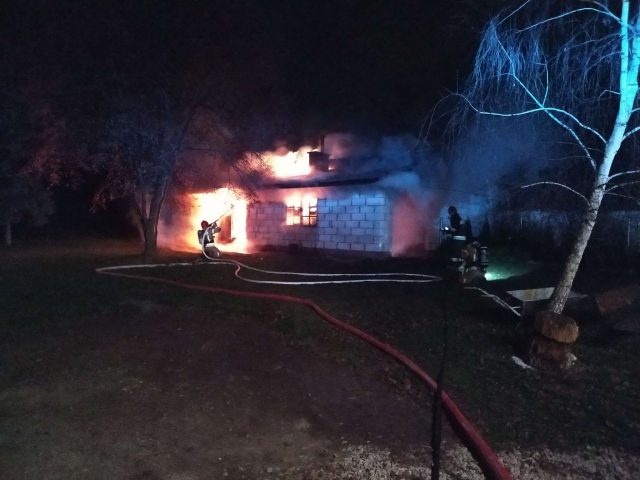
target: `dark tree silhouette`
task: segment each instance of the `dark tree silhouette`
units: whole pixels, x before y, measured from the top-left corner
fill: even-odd
[[[24,168],[28,161],[28,146],[29,138],[25,138],[23,134],[16,132],[15,127],[21,125],[13,118],[9,118],[10,126],[4,125],[8,111],[4,108],[0,120],[0,223],[4,229],[4,245],[9,246],[13,243],[12,225],[26,220],[35,226],[45,224],[53,209],[50,192],[42,180],[27,173]]]
[[[14,86],[5,83],[5,87],[0,94],[0,224],[4,229],[4,244],[8,246],[13,242],[13,224],[25,221],[37,226],[45,223],[53,210],[53,206],[49,186],[55,182],[55,178],[46,176],[34,168],[34,161],[42,131],[38,126],[37,117],[21,94]]]
[[[94,197],[94,207],[101,207],[118,198],[130,200],[144,238],[144,255],[153,258],[157,249],[157,228],[161,210],[187,152],[197,149],[200,160],[215,157],[240,173],[240,178],[248,178],[246,154],[264,147],[275,130],[284,131],[277,120],[285,110],[279,95],[279,72],[277,35],[269,35],[259,8],[242,2],[220,9],[170,3],[159,5],[132,2],[115,6],[101,16],[99,6],[73,12],[68,40],[74,40],[79,31],[86,37],[84,43],[62,42],[69,52],[62,58],[65,73],[55,96],[56,112],[63,120],[64,135],[56,137],[57,146],[49,150],[74,152],[67,156],[57,156],[63,163],[73,168],[70,158],[81,159],[86,169],[104,178]],[[55,157],[43,161],[43,168],[58,168]],[[60,27],[64,29],[66,20],[55,17]],[[189,155],[190,160],[198,161],[198,155]]]

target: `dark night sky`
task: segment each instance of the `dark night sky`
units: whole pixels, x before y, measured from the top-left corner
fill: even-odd
[[[392,133],[398,131],[416,131],[425,113],[449,89],[454,88],[457,74],[466,75],[482,23],[478,18],[465,18],[451,6],[461,2],[443,1],[333,1],[319,2],[304,1],[279,3],[286,5],[275,16],[274,22],[283,34],[282,41],[286,46],[286,85],[292,101],[303,122],[311,127],[357,129],[372,129],[381,133]]]
[[[87,125],[95,120],[103,84],[110,75],[142,80],[129,83],[142,92],[155,80],[177,81],[181,72],[213,71],[229,85],[240,85],[244,103],[238,110],[260,112],[259,118],[272,124],[273,140],[288,139],[291,147],[319,138],[317,134],[338,130],[375,135],[417,132],[428,110],[468,72],[481,29],[501,0],[389,0],[385,1],[337,0],[233,0],[186,0],[74,1],[28,0],[4,4],[0,18],[2,88],[15,89],[36,103],[62,105],[71,102],[82,117],[74,120]],[[69,202],[76,202],[77,194],[71,194]]]
[[[455,88],[456,78],[466,76],[479,31],[496,1],[477,2],[436,0],[370,1],[337,0],[315,1],[210,1],[52,2],[42,1],[15,2],[6,9],[3,44],[18,51],[10,55],[10,62],[23,70],[32,65],[31,75],[41,78],[51,74],[50,84],[70,75],[80,88],[83,82],[109,68],[108,58],[127,57],[135,53],[137,59],[151,59],[160,51],[169,52],[179,69],[192,62],[207,62],[206,50],[212,48],[226,56],[237,55],[246,66],[254,62],[260,70],[267,64],[278,87],[285,93],[286,110],[299,135],[315,129],[360,129],[383,133],[417,130],[424,115],[447,90]],[[257,70],[250,71],[242,81],[261,75]],[[258,102],[262,92],[249,90]],[[40,88],[51,87],[41,80]]]

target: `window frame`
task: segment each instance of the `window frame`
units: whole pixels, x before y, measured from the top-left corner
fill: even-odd
[[[314,199],[314,203],[308,200],[300,202],[299,204],[286,204],[286,211],[285,226],[317,227],[318,214],[317,207],[318,199]]]

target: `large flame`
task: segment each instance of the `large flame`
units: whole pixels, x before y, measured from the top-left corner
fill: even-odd
[[[216,242],[217,247],[222,251],[229,251],[246,253],[248,249],[248,243],[246,231],[247,205],[247,200],[235,191],[228,188],[221,188],[211,192],[191,194],[190,223],[194,230],[189,231],[189,245],[195,249],[200,248],[195,231],[203,220],[210,222],[216,221],[221,225],[230,218],[231,226],[228,239]]]
[[[186,208],[187,218],[170,228],[162,224],[160,231],[162,243],[176,249],[185,249],[195,251],[201,249],[197,237],[196,230],[200,228],[201,221],[205,220],[210,223],[216,220],[223,229],[216,237],[216,245],[221,251],[247,253],[250,249],[250,243],[247,238],[246,227],[248,203],[242,194],[232,189],[226,188],[221,188],[208,192],[188,194],[182,201]],[[294,152],[283,149],[279,149],[262,153],[262,158],[269,167],[274,177],[282,178],[309,175],[312,171],[309,162],[308,154],[314,147],[304,146]],[[314,209],[316,202],[315,198],[287,198],[284,203],[288,206],[294,206],[300,209],[301,218],[299,223],[310,216],[309,208],[312,204]]]
[[[311,173],[311,168],[309,164],[309,158],[308,154],[314,147],[304,146],[294,152],[283,149],[279,149],[275,151],[264,152],[261,157],[270,167],[274,177],[282,178],[307,175]]]
[[[284,198],[284,202],[287,207],[287,212],[286,225],[315,225],[317,221],[317,195],[310,192],[303,194],[299,193],[289,194]]]

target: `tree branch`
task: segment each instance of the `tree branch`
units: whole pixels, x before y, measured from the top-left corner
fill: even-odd
[[[638,174],[640,174],[640,169],[638,170],[634,170],[622,172],[617,173],[610,176],[609,176],[607,181],[609,182],[610,181],[614,178],[625,175]]]
[[[634,135],[639,131],[640,131],[640,125],[634,127],[629,131],[623,135],[622,139],[622,143],[623,142],[628,138]],[[635,109],[631,111],[630,116],[634,114],[635,112],[640,111],[640,109]],[[629,119],[630,123],[631,119]]]
[[[565,115],[575,122],[580,127],[592,133],[606,145],[606,139],[596,130],[580,121],[576,116],[565,110],[555,107],[547,107],[541,104],[538,108],[534,108],[517,112],[508,113],[487,111],[481,110],[476,107],[462,94],[455,94],[462,97],[476,113],[484,115],[489,115],[507,117],[523,116],[529,114],[548,111]],[[571,128],[567,126],[566,128]]]
[[[586,11],[590,11],[602,14],[609,17],[613,19],[618,23],[622,23],[620,18],[615,15],[609,10],[605,6],[603,10],[591,7],[585,7],[572,10],[556,16],[548,18],[527,27],[523,29],[515,30],[517,33],[521,33],[539,26],[577,13]]]
[[[508,73],[521,87],[527,95],[546,114],[559,125],[568,131],[585,153],[590,162],[591,166],[595,169],[596,165],[589,150],[576,133],[571,127],[551,113],[552,110],[544,106],[515,73]],[[499,42],[500,48],[507,58],[512,67],[512,72],[515,72],[515,67],[512,58],[499,40],[496,40]],[[575,120],[580,126],[584,125],[568,112],[561,110],[559,110]],[[592,132],[599,138],[604,141],[603,137],[598,132],[591,128],[586,129]]]
[[[571,127],[550,112],[554,112],[566,115],[573,120],[580,126],[589,131],[590,131],[605,143],[607,143],[599,132],[581,122],[574,116],[564,110],[552,107],[538,106],[540,107],[518,112],[506,113],[481,110],[471,103],[467,97],[461,94],[455,94],[460,96],[466,101],[470,108],[477,113],[482,115],[502,117],[514,117],[527,115],[540,112],[545,113],[568,132],[575,140],[584,152],[586,157],[589,161],[592,168],[595,168],[595,162],[588,147],[582,142],[577,134]]]
[[[524,8],[530,1],[531,0],[526,0],[526,1],[504,18],[498,22],[498,26],[499,25],[503,23],[514,15],[518,13],[517,12]]]
[[[536,182],[531,184],[525,185],[520,187],[521,189],[528,188],[535,186],[544,185],[551,185],[560,187],[565,189],[573,193],[582,199],[587,205],[589,204],[588,199],[584,195],[572,188],[564,184],[556,182],[546,181]]]
[[[633,201],[640,205],[640,198],[629,195],[619,194],[617,193],[605,192],[605,195],[615,196],[616,197],[628,199]]]
[[[606,192],[609,192],[615,189],[622,187],[631,185],[635,185],[640,184],[640,180],[636,180],[638,181],[634,181],[626,182],[614,185],[607,189]]]
[[[601,94],[597,97],[600,98],[607,93],[609,93],[615,95],[620,95],[620,92],[615,91],[610,89],[606,89],[601,92]],[[637,108],[636,110],[638,110]]]

